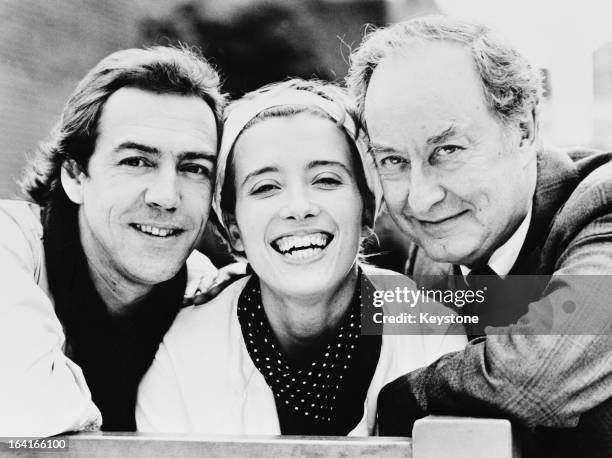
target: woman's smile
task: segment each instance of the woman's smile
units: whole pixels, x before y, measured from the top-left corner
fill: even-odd
[[[271,245],[274,249],[285,258],[292,261],[304,261],[309,262],[318,258],[333,240],[334,236],[327,232],[315,231],[309,232],[301,231],[294,234],[287,234],[274,239]]]
[[[363,200],[357,184],[354,162],[348,141],[338,126],[329,120],[312,114],[301,113],[291,117],[267,119],[251,127],[242,134],[235,144],[234,157],[236,194],[235,221],[231,226],[235,247],[244,251],[249,262],[264,284],[286,297],[308,297],[336,291],[354,269],[362,233]]]

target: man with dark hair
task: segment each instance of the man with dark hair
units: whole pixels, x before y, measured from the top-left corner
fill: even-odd
[[[371,33],[353,55],[348,83],[358,101],[360,114],[368,132],[375,161],[381,180],[387,209],[400,229],[411,238],[406,272],[427,288],[442,281],[447,289],[472,288],[481,280],[473,276],[486,274],[502,302],[488,301],[482,306],[465,308],[496,328],[468,330],[474,339],[463,352],[446,355],[430,366],[405,375],[383,389],[379,398],[380,429],[383,434],[410,435],[414,419],[430,414],[507,417],[530,430],[554,439],[545,443],[551,456],[575,452],[610,453],[612,365],[609,355],[612,314],[608,311],[612,269],[612,156],[588,150],[556,151],[538,146],[538,107],[541,91],[540,75],[519,52],[484,26],[441,17],[426,17],[408,21]],[[530,276],[516,287],[510,287],[517,275]]]
[[[40,147],[21,184],[30,202],[0,201],[0,292],[0,362],[3,372],[0,381],[0,435],[42,436],[83,429],[134,430],[137,385],[151,363],[159,343],[181,306],[186,290],[203,275],[213,275],[216,269],[205,256],[193,251],[208,219],[224,98],[219,89],[219,76],[203,58],[186,49],[156,47],[118,51],[102,60],[81,81],[67,103],[50,141]]]

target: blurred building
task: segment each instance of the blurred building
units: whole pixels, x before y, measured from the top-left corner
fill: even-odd
[[[13,197],[17,192],[16,181],[25,162],[25,153],[33,151],[39,141],[44,139],[57,119],[64,102],[82,76],[99,60],[110,52],[136,44],[138,15],[138,9],[130,1],[110,0],[102,2],[94,0],[3,0],[0,4],[0,103],[2,109],[0,116],[0,198]]]
[[[178,40],[200,47],[221,69],[228,89],[235,95],[267,83],[290,76],[317,77],[325,79],[342,79],[347,71],[349,49],[360,42],[366,23],[381,25],[386,21],[386,0],[170,0],[163,2],[152,0],[3,0],[0,4],[0,19],[3,25],[0,31],[0,103],[2,107],[0,127],[0,198],[14,197],[18,192],[16,181],[25,162],[25,154],[34,151],[38,142],[45,139],[58,118],[63,104],[77,83],[92,66],[104,56],[119,49],[153,43],[167,44]]]
[[[612,40],[602,46],[593,53],[594,99],[594,126],[593,145],[602,148],[612,149]]]
[[[197,45],[218,66],[225,80],[224,87],[234,98],[270,82],[277,81],[288,77],[317,78],[325,80],[339,80],[346,75],[350,50],[360,42],[366,24],[383,25],[386,21],[386,0],[294,0],[183,0],[150,14],[143,24],[143,42],[161,44],[181,42]]]

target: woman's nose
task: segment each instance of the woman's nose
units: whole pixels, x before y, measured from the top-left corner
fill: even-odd
[[[302,190],[297,190],[290,193],[289,194],[286,201],[280,211],[280,217],[288,219],[303,220],[309,217],[315,216],[320,213],[320,209],[317,203],[313,201],[309,193]]]

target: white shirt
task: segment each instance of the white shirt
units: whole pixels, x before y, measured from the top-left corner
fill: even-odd
[[[511,237],[500,247],[493,253],[488,262],[489,267],[498,275],[503,278],[507,276],[517,259],[519,255],[526,238],[531,218],[533,204],[530,204],[528,212],[520,225]],[[460,269],[464,277],[468,275],[472,269],[463,265],[459,265]]]

